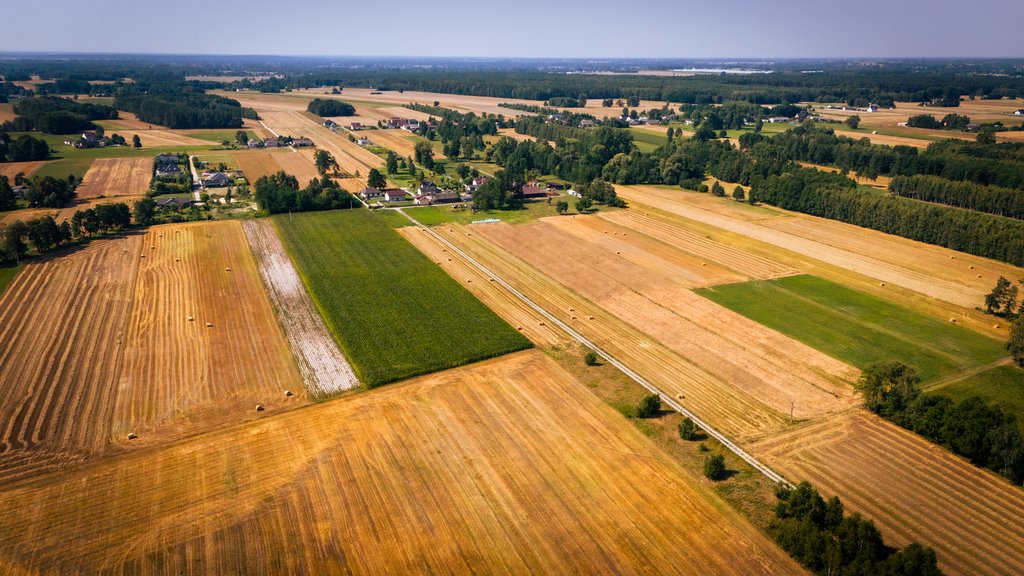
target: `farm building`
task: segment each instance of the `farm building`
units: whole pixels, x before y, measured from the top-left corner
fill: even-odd
[[[546,197],[548,194],[547,188],[544,186],[525,186],[522,188],[521,197],[524,198],[537,198]]]
[[[373,142],[367,138],[363,137],[356,140],[356,143],[360,146],[364,147],[373,145]]]
[[[157,200],[156,205],[157,209],[177,209],[189,207],[194,203],[190,200],[185,198],[174,197]]]
[[[440,188],[430,181],[423,181],[417,191],[417,196],[431,196],[436,194],[440,192]]]
[[[291,145],[296,148],[303,147],[310,147],[314,145],[313,141],[304,137],[300,137],[302,138],[297,138],[292,140]]]
[[[332,130],[336,130],[338,125],[332,120],[328,119],[323,121],[323,126],[325,127]]]
[[[408,194],[404,190],[396,189],[388,189],[383,192],[383,200],[386,202],[399,202],[407,200]]]
[[[257,139],[253,139],[248,141],[247,146],[250,148],[259,148],[264,147],[265,143],[262,141]]]
[[[269,148],[276,148],[280,146],[280,142],[278,140],[274,139],[267,139],[264,143],[264,147]]]
[[[595,124],[593,120],[589,119],[584,119],[580,121],[580,127],[583,128],[591,128],[595,126]]]
[[[354,122],[350,124],[350,129],[353,131],[358,131],[364,129],[364,126],[359,122]]]
[[[472,193],[474,192],[487,181],[488,178],[484,176],[480,176],[473,178],[470,184],[465,185],[466,191]]]
[[[1024,116],[1024,109],[1019,109],[1012,113],[1016,116]]]
[[[158,178],[165,179],[176,179],[182,172],[180,165],[176,162],[172,163],[162,163],[157,165],[155,173]]]

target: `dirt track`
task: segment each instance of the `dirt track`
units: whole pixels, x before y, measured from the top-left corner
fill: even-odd
[[[44,485],[0,491],[0,564],[47,572],[224,574],[401,573],[551,573],[798,574],[804,571],[727,505],[704,482],[691,477],[628,422],[540,352],[532,350],[325,403],[89,467],[67,478],[50,478]]]

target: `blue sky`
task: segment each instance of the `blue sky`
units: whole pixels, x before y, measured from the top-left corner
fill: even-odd
[[[557,1],[375,0],[357,2],[318,0],[178,0],[160,3],[142,0],[57,0],[22,2],[3,0],[4,33],[0,35],[0,51],[51,51],[230,54],[567,57],[766,58],[803,57],[1024,57],[1024,1],[1020,0],[704,0]]]

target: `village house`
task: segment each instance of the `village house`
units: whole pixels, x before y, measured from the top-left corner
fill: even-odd
[[[357,145],[364,147],[373,145],[373,143],[370,139],[363,137],[360,138],[356,140]]]
[[[548,193],[546,186],[529,185],[523,187],[521,193],[521,197],[525,199],[546,197]]]
[[[272,138],[268,139],[264,142],[264,147],[269,148],[276,148],[280,146],[280,142],[276,139]]]
[[[325,127],[332,130],[336,130],[338,126],[333,120],[327,119],[328,120],[324,120],[323,125]]]
[[[291,146],[296,148],[305,147],[310,147],[314,145],[313,141],[308,138],[302,137],[291,140]]]
[[[879,110],[879,106],[875,104],[870,104],[868,107],[863,110],[864,112],[869,113],[874,113],[878,111]]]
[[[222,172],[214,172],[203,178],[202,182],[205,187],[222,187],[229,186],[232,182],[231,177]]]
[[[408,200],[408,194],[404,190],[398,189],[386,189],[383,194],[383,202],[400,202]]]
[[[1024,109],[1019,109],[1012,113],[1016,116],[1024,116]]]
[[[193,204],[192,200],[176,197],[170,197],[156,200],[156,209],[177,209],[189,207]]]
[[[358,131],[364,129],[364,126],[359,122],[352,122],[350,125],[350,130],[354,131]]]
[[[470,183],[465,185],[465,190],[470,193],[473,193],[489,179],[484,176],[479,176],[472,179]]]
[[[30,189],[28,185],[23,184],[11,187],[11,190],[15,197],[19,199],[26,199],[28,193]]]
[[[175,179],[183,173],[180,165],[176,162],[172,163],[165,163],[157,165],[155,173],[158,178],[163,179]]]
[[[257,139],[253,139],[248,141],[247,146],[250,148],[257,148],[264,147],[265,143],[262,141]]]
[[[417,195],[430,196],[436,194],[440,192],[440,188],[436,186],[437,185],[430,181],[423,181],[417,191]]]
[[[367,200],[383,196],[383,192],[375,187],[367,187],[359,193],[360,199]]]
[[[591,128],[595,126],[595,124],[593,120],[589,119],[582,119],[580,122],[580,128]]]

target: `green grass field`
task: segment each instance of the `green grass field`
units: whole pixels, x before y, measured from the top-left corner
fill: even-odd
[[[1007,411],[1017,414],[1019,423],[1024,428],[1024,370],[1011,364],[998,366],[960,380],[940,385],[927,390],[930,393],[947,396],[956,401],[962,400],[972,396],[978,396],[988,403],[1000,406]]]
[[[6,288],[13,280],[20,268],[14,265],[8,265],[4,266],[0,266],[0,296]]]
[[[810,275],[801,275],[769,281],[756,281],[701,289],[698,293],[732,310],[858,368],[862,368],[874,361],[897,360],[916,368],[925,383],[977,366],[991,363],[1005,356],[1002,343],[960,326],[936,319],[870,295]],[[978,381],[979,388],[986,386],[985,381]]]
[[[638,148],[643,152],[652,152],[667,142],[667,138],[665,134],[640,128],[630,129],[629,132]]]
[[[383,219],[367,210],[361,209],[274,216],[273,220],[306,286],[361,381],[370,386],[456,366],[531,347],[530,342],[500,318],[403,238]]]

